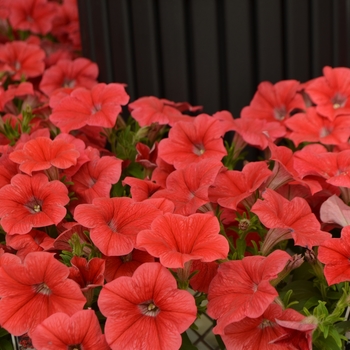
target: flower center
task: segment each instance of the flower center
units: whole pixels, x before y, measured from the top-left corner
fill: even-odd
[[[333,104],[333,108],[336,109],[344,107],[346,103],[347,99],[347,98],[337,93],[332,99],[331,101]]]
[[[129,253],[129,254],[122,256],[120,256],[120,258],[124,264],[125,263],[132,261],[132,253]]]
[[[264,319],[259,326],[261,329],[268,327],[274,326],[273,325],[273,324],[270,320]]]
[[[15,61],[14,66],[15,70],[20,70],[21,66],[21,63],[17,61]]]
[[[68,350],[81,350],[81,348],[80,344],[76,344],[74,345],[69,345],[67,349]]]
[[[34,289],[36,293],[38,293],[46,295],[50,295],[51,293],[51,291],[49,287],[43,282],[44,283],[37,284],[39,285],[34,285]]]
[[[109,228],[114,232],[117,232],[117,224],[114,219],[111,219],[108,224]]]
[[[283,106],[275,108],[273,112],[274,116],[275,119],[281,121],[285,119],[287,114],[287,111],[285,106]]]
[[[68,88],[72,88],[76,85],[76,81],[74,80],[75,79],[71,80],[67,78],[64,78],[64,80],[62,84],[62,86]]]
[[[204,145],[202,144],[194,144],[193,153],[194,153],[199,156],[201,156],[205,151]]]
[[[24,205],[29,211],[30,213],[34,214],[38,213],[42,211],[42,201],[38,199],[33,197],[26,203]]]
[[[151,301],[147,301],[141,304],[139,304],[139,308],[140,308],[142,314],[146,316],[155,317],[160,311],[158,307],[154,304],[153,300],[149,300]]]
[[[96,113],[101,110],[101,104],[97,104],[93,106],[91,110],[92,115],[94,115]]]
[[[322,128],[321,129],[319,135],[321,138],[324,137],[329,136],[327,135],[331,134],[332,130],[330,128],[324,127]]]

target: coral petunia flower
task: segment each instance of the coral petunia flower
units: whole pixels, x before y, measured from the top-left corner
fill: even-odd
[[[168,163],[173,165],[177,169],[182,168],[191,163],[199,161],[208,158],[220,161],[227,153],[223,143],[223,129],[220,121],[202,113],[190,122],[181,121],[176,123],[169,132],[169,137],[160,141],[158,148],[158,156]]]
[[[215,334],[224,334],[224,330],[230,323],[241,321],[246,317],[255,318],[259,317],[263,314],[278,295],[277,291],[270,283],[284,268],[287,263],[290,259],[290,255],[284,251],[276,250],[267,257],[257,256],[253,256],[245,257],[241,260],[226,262],[220,265],[217,274],[212,281],[209,288],[208,299],[208,315],[217,320],[217,325],[214,329]]]
[[[73,256],[70,262],[72,266],[68,268],[70,271],[69,278],[75,281],[81,288],[82,292],[86,292],[90,289],[94,288],[98,286],[103,286],[104,282],[105,260],[97,257],[93,258],[88,261],[85,258],[77,256]]]
[[[62,132],[69,132],[72,130],[79,129],[87,125],[111,128],[115,125],[118,115],[121,111],[121,105],[128,104],[129,97],[125,91],[124,85],[115,83],[107,84],[101,83],[96,85],[90,90],[83,88],[78,88],[72,91],[70,95],[63,98],[59,103],[54,105],[52,114],[50,116],[50,121],[55,125],[60,128]]]
[[[74,183],[71,188],[81,200],[87,203],[92,203],[93,199],[101,197],[109,197],[110,192],[112,185],[118,182],[122,171],[122,160],[115,157],[109,156],[100,157],[98,149],[88,147],[85,153],[88,157],[90,161],[83,164],[77,173],[72,178],[72,182]]]
[[[304,110],[305,108],[305,104],[302,95],[297,92],[300,88],[300,83],[295,80],[284,80],[273,85],[272,83],[266,81],[259,84],[258,89],[253,98],[249,106],[242,109],[241,118],[253,121],[257,119],[263,119],[270,122],[274,122],[278,121],[282,123],[290,117],[292,111],[297,109]]]
[[[132,277],[121,277],[105,285],[100,292],[98,303],[100,310],[107,318],[105,329],[106,339],[112,350],[120,349],[129,350],[139,349],[148,350],[178,350],[181,346],[181,335],[196,320],[197,310],[193,296],[185,290],[178,290],[176,281],[169,271],[159,263],[143,263],[134,273]]]
[[[74,60],[60,60],[56,65],[52,66],[44,72],[40,85],[40,90],[49,96],[56,90],[60,88],[72,88],[83,87],[90,89],[97,84],[98,66],[87,58],[80,57]]]
[[[308,175],[313,175],[320,176],[326,179],[326,182],[335,186],[346,187],[350,188],[350,165],[349,161],[350,157],[350,150],[345,150],[337,153],[324,151],[324,152],[315,153],[313,149],[305,148],[300,151],[296,152],[294,156],[294,166],[300,177],[304,177]]]
[[[320,217],[323,223],[335,223],[343,227],[350,225],[350,206],[346,205],[337,195],[333,195],[322,203],[320,209]]]
[[[162,188],[162,187],[154,182],[147,179],[141,179],[127,176],[122,182],[123,186],[128,185],[130,186],[130,191],[132,198],[136,201],[142,201],[146,199],[151,197],[156,191]]]
[[[196,163],[189,164],[184,168],[176,170],[169,175],[166,181],[166,189],[157,191],[153,194],[152,198],[166,198],[173,201],[175,205],[175,213],[185,215],[189,215],[194,213],[203,205],[211,201],[208,196],[209,188],[214,182],[216,177],[223,165],[220,161],[208,158]]]
[[[219,234],[220,230],[220,226],[217,218],[210,214],[194,214],[187,217],[177,214],[167,213],[162,216],[157,217],[151,224],[151,229],[142,231],[138,234],[137,241],[137,247],[140,249],[146,249],[152,256],[160,258],[160,262],[165,266],[171,268],[184,268],[186,262],[193,260],[200,260],[204,262],[210,262],[219,259],[226,259],[229,249],[228,243],[225,237]]]
[[[131,103],[128,106],[131,111],[132,116],[139,124],[142,127],[151,125],[153,123],[158,123],[161,125],[169,124],[171,121],[180,120],[183,118],[189,118],[181,114],[183,113],[171,106],[166,105],[162,100],[156,97],[150,96],[148,97],[142,97]]]
[[[35,330],[31,335],[33,346],[38,350],[53,350],[70,349],[99,350],[108,350],[110,349],[101,331],[101,327],[94,311],[92,310],[80,310],[70,317],[66,314],[59,312],[52,315],[43,321]]]
[[[29,44],[25,42],[21,41],[13,41],[0,46],[0,71],[5,71],[9,73],[12,80],[21,80],[22,77],[27,78],[31,78],[36,77],[42,74],[45,67],[44,63],[45,53],[41,48],[36,45]]]
[[[137,153],[135,160],[138,163],[142,165],[145,169],[149,169],[152,170],[156,168],[157,166],[156,162],[158,155],[158,142],[154,143],[151,149],[146,145],[140,142],[138,142],[135,146]]]
[[[236,210],[238,205],[242,202],[249,207],[251,206],[248,199],[263,183],[271,174],[271,170],[269,170],[266,162],[262,161],[258,162],[252,162],[245,165],[242,171],[230,170],[225,170],[218,174],[214,183],[209,189],[209,197],[211,201],[216,202],[223,207]]]
[[[350,115],[350,90],[349,86],[350,78],[350,69],[346,67],[342,67],[332,68],[326,65],[323,69],[323,76],[315,79],[308,83],[305,90],[313,102],[317,105],[316,109],[318,113],[328,118],[332,121],[339,115]]]
[[[163,212],[145,201],[141,202],[135,202],[131,199],[126,197],[118,197],[116,198],[100,198],[94,199],[92,204],[82,204],[77,206],[74,213],[74,218],[81,224],[90,229],[90,236],[92,241],[100,250],[104,254],[108,256],[117,256],[129,254],[134,249],[137,235],[140,231],[150,228],[152,221]]]
[[[286,318],[284,314],[283,317],[275,319],[276,323],[283,328],[286,333],[275,339],[270,343],[273,344],[282,345],[282,346],[290,348],[292,350],[296,349],[305,350],[313,350],[312,341],[312,335],[314,331],[317,327],[318,321],[315,316],[311,316],[303,318],[301,314],[293,313]]]
[[[13,162],[20,164],[19,169],[26,174],[31,175],[33,171],[37,171],[50,169],[52,166],[58,169],[65,169],[75,165],[80,154],[74,145],[59,139],[51,140],[50,138],[42,137],[38,137],[35,139],[31,140],[24,144],[23,148],[15,151],[10,154],[9,157]]]
[[[17,234],[11,235],[7,234],[5,238],[6,240],[6,245],[16,250],[16,255],[20,257],[23,260],[28,253],[37,251],[41,251],[53,248],[54,239],[45,232],[33,229],[27,234],[21,235]]]
[[[33,252],[28,254],[22,263],[20,258],[14,255],[6,253],[1,256],[0,279],[0,325],[12,334],[17,335],[33,331],[37,325],[51,315],[57,312],[62,312],[71,315],[82,309],[86,301],[77,283],[67,278],[70,269],[54,258],[53,254],[44,252]]]
[[[56,226],[65,216],[67,211],[64,206],[69,203],[68,191],[65,185],[61,182],[56,180],[49,182],[47,177],[43,174],[39,173],[31,177],[23,174],[18,174],[12,178],[11,184],[5,186],[0,189],[0,209],[1,225],[8,234],[23,234],[27,233],[34,227],[43,227],[55,224]]]
[[[284,137],[286,134],[286,130],[285,126],[278,122],[268,121],[264,119],[247,119],[239,118],[233,120],[231,130],[233,130],[241,136],[244,141],[248,144],[263,150],[267,148],[270,142],[274,142],[278,139]]]
[[[217,272],[219,265],[216,261],[208,262],[203,262],[199,260],[194,260],[191,265],[190,274],[197,272],[190,279],[190,284],[193,290],[201,292],[208,294],[209,286],[212,280],[215,276]]]
[[[258,199],[250,211],[257,214],[262,224],[271,229],[266,236],[261,249],[263,254],[267,254],[277,243],[288,239],[293,238],[296,245],[309,248],[320,245],[331,236],[329,232],[320,231],[320,224],[315,215],[311,211],[311,209],[306,200],[300,197],[295,197],[290,201],[271,189],[267,189],[263,194],[263,200]]]
[[[56,16],[57,4],[50,2],[46,0],[11,0],[11,9],[9,17],[9,20],[12,27],[17,30],[28,30],[33,33],[45,35],[45,34],[49,33],[52,27],[52,22],[55,16]]]
[[[155,258],[145,251],[134,249],[131,253],[121,256],[116,256],[106,257],[105,274],[105,278],[108,283],[115,279],[122,276],[132,276],[135,271],[138,267],[144,263],[149,262],[154,262]]]
[[[300,341],[306,339],[306,343],[310,343],[312,339],[312,330],[317,326],[313,324],[305,324],[307,331],[303,332],[294,331],[294,336],[300,335],[299,339],[300,343],[295,343],[296,347],[288,347],[289,343],[278,344],[276,340],[284,337],[288,338],[292,332],[280,325],[285,323],[302,326],[301,322],[306,319],[303,315],[292,309],[283,310],[281,306],[277,304],[271,304],[261,316],[256,318],[251,318],[247,317],[238,322],[232,323],[225,328],[225,333],[221,336],[224,342],[227,350],[235,350],[240,349],[253,350],[257,349],[262,350],[277,350],[296,349],[311,350],[312,348],[307,345],[307,347],[298,347],[304,342]]]
[[[8,184],[10,184],[12,177],[18,174],[19,173],[18,164],[17,164],[13,162],[9,159],[9,155],[10,153],[5,152],[4,151],[0,157],[0,188]]]
[[[325,117],[317,113],[316,108],[310,106],[306,111],[306,113],[297,113],[287,120],[285,124],[291,131],[287,137],[293,141],[296,147],[303,142],[319,142],[328,145],[339,145],[348,141],[350,130],[350,121],[348,116],[339,116],[332,121]]]
[[[274,161],[274,166],[270,178],[266,182],[266,187],[270,188],[274,190],[292,181],[295,181],[301,185],[310,189],[311,194],[314,194],[322,190],[322,187],[318,180],[312,179],[314,180],[309,179],[301,180],[297,171],[294,166],[294,154],[291,149],[284,146],[277,146],[270,142],[269,146],[271,154],[270,159]]]
[[[336,284],[341,282],[350,281],[350,226],[347,226],[342,229],[340,238],[331,238],[322,243],[319,247],[318,252],[318,258],[321,262],[325,264],[324,273],[325,277],[327,281],[328,285]]]
[[[81,225],[75,222],[67,222],[62,225],[65,229],[54,241],[54,248],[57,250],[64,250],[72,252],[72,246],[68,243],[73,237],[73,235],[76,235],[77,240],[83,248],[83,252],[87,257],[91,252],[91,247],[92,243],[89,237],[89,230]]]

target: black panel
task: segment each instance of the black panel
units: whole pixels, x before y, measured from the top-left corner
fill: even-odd
[[[82,53],[84,57],[87,57],[94,61],[95,61],[95,49],[94,45],[95,37],[96,36],[92,29],[92,22],[91,11],[90,0],[78,0],[78,6],[80,26],[80,30],[82,46]]]
[[[237,117],[244,106],[248,105],[261,81],[267,80],[274,83],[283,79],[295,79],[304,81],[321,75],[323,66],[350,66],[350,0],[78,0],[83,50],[83,54],[100,65],[100,81],[109,82],[113,81],[126,83],[132,100],[142,96],[151,95],[203,105],[205,112],[210,114],[219,110],[228,109]]]
[[[193,51],[191,69],[193,70],[192,74],[193,83],[192,87],[194,94],[194,103],[203,105],[206,112],[210,114],[216,112],[220,107],[220,92],[219,69],[219,52],[217,28],[216,5],[216,0],[190,0],[191,27],[193,42],[189,42]]]
[[[188,51],[188,39],[186,31],[186,25],[184,4],[182,1],[164,0],[159,0],[159,17],[160,31],[162,67],[163,87],[164,87],[163,96],[168,99],[176,101],[190,101],[189,88],[189,75],[187,63],[188,61],[187,55]]]
[[[132,100],[134,100],[136,95],[135,89],[136,85],[134,74],[135,70],[134,63],[133,40],[130,10],[128,4],[129,0],[107,0],[108,15],[107,17],[109,25],[110,45],[110,56],[113,73],[113,81],[115,82],[127,84],[127,90]]]
[[[96,62],[103,62],[105,63],[99,66],[99,79],[104,82],[109,83],[113,81],[113,75],[111,63],[110,48],[111,41],[109,36],[110,34],[110,30],[108,25],[108,21],[106,21],[107,15],[107,5],[105,0],[101,2],[97,0],[90,1],[91,5],[91,16],[93,20],[93,31],[101,33],[99,39],[95,41],[94,45],[95,49],[95,58]]]
[[[239,117],[241,109],[245,106],[249,104],[256,89],[258,81],[254,61],[255,54],[254,41],[254,13],[250,1],[242,0],[233,1],[229,0],[225,0],[225,19],[226,37],[227,69],[227,82],[228,104],[227,108],[233,113],[234,117]]]
[[[347,66],[347,49],[349,46],[349,37],[347,31],[347,25],[346,21],[349,15],[347,12],[347,6],[346,1],[342,0],[333,0],[333,46],[333,66]]]
[[[312,51],[311,64],[312,62],[312,75],[316,77],[322,75],[322,68],[326,65],[333,66],[333,47],[332,43],[333,35],[332,21],[333,17],[333,13],[332,0],[311,0],[311,11],[312,39],[311,43]]]
[[[285,62],[285,79],[295,79],[304,82],[311,78],[310,51],[311,50],[310,33],[310,6],[308,1],[304,0],[286,0],[284,6],[284,18],[285,34],[284,38],[285,44],[284,58]]]
[[[162,95],[161,84],[160,69],[161,65],[159,47],[159,39],[158,35],[160,35],[157,25],[156,9],[152,0],[134,0],[129,2],[131,6],[132,16],[132,27],[134,39],[134,54],[135,66],[136,90],[136,94],[139,96],[143,96],[154,95],[158,96]]]
[[[256,29],[257,41],[257,54],[255,58],[257,60],[258,70],[258,77],[259,81],[267,80],[274,83],[284,78],[283,65],[283,45],[282,40],[283,36],[282,17],[282,2],[279,0],[257,0],[255,8],[257,25]]]

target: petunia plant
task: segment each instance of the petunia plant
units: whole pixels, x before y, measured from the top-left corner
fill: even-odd
[[[75,0],[0,0],[0,332],[0,349],[13,349],[17,342],[23,348],[42,350],[80,349],[185,350],[202,349],[194,334],[204,332],[201,321],[210,319],[210,339],[213,349],[312,350],[345,349],[350,331],[350,91],[348,86],[350,68],[325,66],[322,76],[306,82],[291,80],[260,83],[249,105],[235,119],[228,110],[207,115],[201,107],[147,95],[131,102],[126,84],[98,82],[98,65],[81,56],[77,4]],[[246,146],[254,147],[261,152],[256,161],[246,161]]]

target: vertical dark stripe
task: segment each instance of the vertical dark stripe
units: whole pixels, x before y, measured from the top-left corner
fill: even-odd
[[[347,28],[347,24],[349,21],[347,14],[347,5],[346,0],[334,0],[333,5],[333,25],[334,29],[333,38],[334,45],[333,54],[333,66],[347,66],[347,47],[346,43],[348,43],[349,38]]]
[[[80,25],[81,38],[83,46],[83,55],[89,58],[93,61],[96,61],[94,39],[94,34],[92,26],[93,21],[92,20],[92,15],[91,4],[90,0],[78,0],[78,5]]]
[[[206,113],[211,114],[215,112],[219,109],[220,102],[219,65],[219,53],[217,31],[216,0],[191,0],[192,10],[194,49],[194,59],[195,61],[194,68],[196,72],[196,98],[199,104],[203,105]]]
[[[309,35],[310,51],[309,68],[310,76],[314,78],[314,58],[315,48],[314,35],[315,29],[313,11],[313,0],[308,0],[308,6],[309,10],[308,12],[309,22],[308,20],[309,26]]]
[[[228,109],[228,84],[227,77],[228,73],[227,68],[227,61],[226,38],[226,34],[225,11],[225,5],[223,0],[216,0],[216,11],[217,19],[218,51],[219,49],[218,56],[219,69],[220,101],[220,110]]]
[[[133,40],[130,22],[129,0],[107,0],[107,14],[106,14],[109,24],[110,46],[110,58],[113,71],[113,75],[112,79],[114,82],[127,84],[127,92],[129,93],[131,100],[135,99],[135,91],[136,82],[134,76],[135,67],[134,67]]]
[[[102,21],[100,21],[101,28],[102,32],[102,36],[101,40],[103,40],[101,51],[101,57],[100,61],[105,61],[104,72],[105,77],[104,80],[107,83],[113,82],[113,75],[114,77],[111,61],[110,35],[110,27],[108,19],[107,4],[105,0],[101,2],[101,13]]]
[[[163,67],[162,46],[162,42],[161,37],[162,33],[160,23],[159,1],[163,1],[161,0],[154,0],[153,3],[153,14],[155,30],[155,45],[157,64],[157,68],[158,74],[157,74],[159,90],[159,96],[166,98],[165,94],[164,93],[164,87],[163,78],[164,80],[163,71]]]
[[[309,12],[309,5],[307,0],[285,0],[284,14],[285,28],[284,26],[285,33],[283,41],[285,50],[284,52],[286,63],[286,79],[295,79],[304,82],[311,78],[310,69],[310,34],[309,29],[310,25]]]
[[[164,97],[171,100],[178,101],[189,101],[188,86],[187,55],[186,33],[183,2],[182,1],[164,0],[158,1],[159,11],[159,22],[160,40],[161,40],[159,49],[161,53],[163,85],[164,89]]]
[[[257,13],[257,21],[258,29],[257,27],[259,58],[258,56],[259,72],[259,81],[263,81],[268,80],[274,83],[282,79],[283,74],[282,69],[282,37],[281,32],[282,24],[282,20],[280,16],[281,10],[281,4],[280,0],[261,0],[256,2],[258,12]]]
[[[259,63],[260,57],[258,47],[258,12],[257,1],[261,1],[259,0],[250,0],[251,10],[252,15],[250,18],[251,25],[252,29],[251,34],[251,39],[253,51],[252,54],[254,58],[253,59],[254,64],[253,67],[253,72],[254,76],[253,80],[253,84],[256,88],[259,83],[259,74],[260,76]]]
[[[332,42],[333,41],[332,16],[333,9],[332,4],[332,0],[312,0],[312,10],[311,10],[313,18],[312,25],[313,23],[313,75],[314,77],[322,75],[322,70],[325,65],[333,65],[333,60],[332,62],[333,54],[332,52],[334,48]]]
[[[134,95],[134,99],[140,97],[139,90],[138,92],[137,75],[136,65],[135,54],[135,42],[134,38],[135,38],[133,27],[134,28],[133,18],[132,14],[131,3],[129,0],[125,0],[124,2],[125,6],[124,6],[126,14],[128,19],[126,31],[126,32],[130,35],[126,36],[126,40],[130,43],[130,64],[132,73],[133,91]]]
[[[134,52],[136,71],[136,77],[138,88],[138,94],[146,96],[149,95],[160,96],[159,76],[157,47],[158,47],[155,23],[154,2],[153,0],[135,0],[130,1],[133,18],[132,22],[133,26],[133,33],[135,45],[134,48]]]
[[[339,4],[338,0],[333,0],[332,9],[333,9],[332,18],[332,41],[333,45],[332,56],[332,66],[339,66],[339,41],[338,43],[339,35],[339,29],[338,25],[339,13]]]
[[[282,78],[283,80],[288,79],[288,67],[290,58],[288,55],[288,48],[287,46],[288,42],[288,38],[287,34],[290,17],[287,14],[287,0],[282,0],[281,3],[280,11],[281,25],[281,49],[282,67],[281,72],[282,70]]]
[[[350,41],[350,0],[345,0],[346,2],[346,20],[347,18],[346,27],[346,41],[347,42],[343,43],[346,49],[346,66],[349,67],[350,67],[350,45],[348,44]]]
[[[250,1],[241,0],[237,1],[225,0],[224,4],[225,14],[225,52],[227,64],[226,66],[227,74],[227,84],[228,109],[233,113],[234,117],[239,117],[242,108],[250,103],[256,89],[257,77],[254,71],[256,60],[253,40],[254,36],[253,19],[253,7]]]
[[[186,42],[187,62],[188,81],[189,101],[193,104],[198,104],[196,97],[195,85],[196,77],[194,55],[194,49],[193,28],[191,2],[193,0],[183,0],[183,4],[185,21]]]

